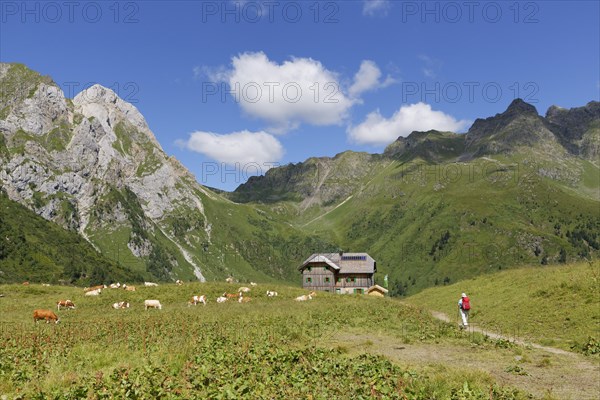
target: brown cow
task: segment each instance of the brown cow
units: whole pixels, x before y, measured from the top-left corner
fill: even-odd
[[[55,313],[49,310],[37,309],[35,309],[33,314],[33,318],[35,323],[39,320],[45,319],[48,324],[51,320],[55,322],[55,324],[59,323],[59,319]]]
[[[238,294],[226,293],[225,292],[222,296],[227,298],[230,299],[236,299],[240,296]]]
[[[69,309],[74,309],[76,308],[74,303],[70,300],[59,300],[57,303],[57,310],[60,310],[61,308],[61,307]]]
[[[136,287],[134,286],[126,286],[125,289],[127,291],[136,291]]]

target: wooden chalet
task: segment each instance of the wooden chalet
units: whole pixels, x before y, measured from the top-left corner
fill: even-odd
[[[365,294],[370,287],[374,285],[374,274],[376,271],[376,261],[366,253],[316,253],[307,258],[299,268],[302,275],[302,284],[304,289],[311,290],[317,290],[343,294],[355,293],[356,294]]]

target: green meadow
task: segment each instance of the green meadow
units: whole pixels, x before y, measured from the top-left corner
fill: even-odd
[[[546,356],[536,351],[460,330],[455,325],[435,320],[427,310],[388,298],[320,293],[312,301],[298,302],[293,298],[306,292],[299,288],[261,283],[250,292],[251,301],[243,304],[233,301],[217,305],[216,298],[225,292],[235,292],[241,284],[209,283],[187,283],[182,286],[167,284],[152,288],[138,287],[136,292],[106,288],[99,297],[85,297],[82,288],[68,286],[0,285],[0,327],[0,395],[8,399],[170,399],[191,398],[236,399],[492,399],[566,398],[525,376],[565,374],[570,362],[553,356],[552,361],[544,361]],[[33,323],[32,312],[36,308],[53,309],[60,317],[60,324]],[[487,364],[466,366],[452,361],[467,353]],[[207,294],[209,305],[188,306],[186,301],[193,294]],[[144,299],[159,299],[164,309],[144,311]],[[77,309],[56,311],[56,301],[70,298]],[[130,309],[113,310],[111,304],[120,301],[131,302]],[[565,392],[585,399],[587,392],[574,387]],[[268,298],[265,290],[276,290],[280,296]]]

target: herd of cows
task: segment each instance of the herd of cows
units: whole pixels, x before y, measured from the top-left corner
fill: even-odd
[[[229,300],[245,303],[249,302],[253,299],[245,295],[251,291],[250,287],[241,286],[236,293],[224,293],[216,299],[216,303],[223,303]],[[136,287],[118,283],[114,283],[108,286],[106,285],[100,285],[84,289],[84,296],[99,296],[104,289],[117,289],[121,288],[127,291],[136,291]],[[32,313],[35,324],[40,320],[44,320],[48,323],[52,322],[59,323],[60,319],[53,311],[46,309],[37,309]],[[187,302],[188,306],[195,306],[201,303],[206,306],[208,299],[206,295],[193,295]],[[153,299],[148,299],[144,301],[144,309],[147,310],[151,308],[155,309],[162,310],[162,305],[159,300]],[[72,300],[67,299],[65,300],[60,300],[56,303],[58,312],[61,308],[68,309],[75,309],[76,307]],[[130,303],[126,301],[112,303],[112,308],[117,310],[122,309],[126,309],[130,307]],[[296,297],[294,301],[306,301],[311,300],[316,296],[316,292],[313,291],[308,294]],[[279,296],[276,291],[266,290],[266,296],[271,298]],[[152,282],[144,282],[144,287],[155,287],[159,284]],[[178,279],[175,283],[180,286],[184,283]],[[251,282],[249,286],[257,286],[257,283]],[[231,283],[228,278],[227,282]],[[28,282],[23,284],[30,284]]]

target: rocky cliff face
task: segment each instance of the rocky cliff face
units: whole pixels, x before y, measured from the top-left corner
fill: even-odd
[[[565,148],[574,155],[578,155],[591,161],[597,161],[600,156],[600,102],[591,101],[585,106],[576,108],[566,109],[555,106],[550,107],[547,112],[545,118],[549,127],[556,135],[558,139]]]
[[[26,205],[45,218],[77,231],[100,249],[107,250],[111,243],[110,235],[127,235],[126,242],[134,257],[160,257],[165,264],[153,273],[167,279],[178,267],[180,271],[190,269],[198,279],[204,280],[201,264],[190,255],[199,243],[211,243],[211,225],[205,213],[202,195],[215,196],[196,183],[194,177],[177,162],[166,155],[152,133],[143,117],[135,107],[119,98],[113,91],[98,85],[89,88],[70,101],[52,81],[42,77],[20,65],[2,64],[0,68],[0,83],[10,89],[3,93],[0,104],[0,136],[3,140],[4,148],[0,153],[0,184],[11,199]],[[185,219],[184,233],[180,228],[182,215]],[[161,248],[169,255],[161,257],[157,254]]]
[[[268,203],[289,200],[299,202],[300,210],[305,210],[314,205],[330,205],[345,199],[358,189],[380,164],[381,156],[348,151],[332,157],[311,158],[303,162],[272,169],[263,176],[252,177],[245,183],[239,186],[230,196],[234,201],[243,202],[258,201]]]

